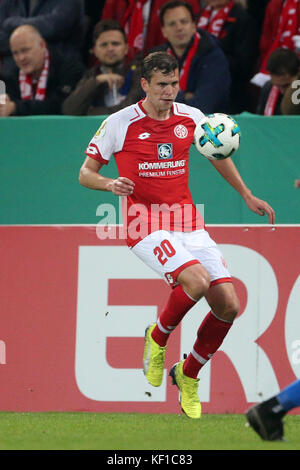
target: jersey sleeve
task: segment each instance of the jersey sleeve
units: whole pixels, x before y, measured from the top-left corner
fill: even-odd
[[[205,114],[197,108],[191,107],[191,114],[192,118],[194,121],[196,125],[205,117]]]
[[[113,119],[108,118],[103,121],[101,125],[91,140],[85,152],[87,156],[94,159],[103,164],[108,164],[112,155],[116,151],[115,144],[116,140],[115,135],[116,126],[113,125]]]
[[[191,118],[194,122],[196,126],[197,125],[199,121],[203,119],[205,116],[205,114],[197,108],[181,103],[174,102],[174,113],[180,116],[187,116]]]
[[[122,150],[130,124],[143,117],[144,115],[137,104],[127,107],[111,115],[103,121],[100,127],[90,142],[85,152],[86,155],[98,161],[103,164],[108,164],[112,155]]]

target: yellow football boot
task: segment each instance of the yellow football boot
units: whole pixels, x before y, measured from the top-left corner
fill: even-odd
[[[152,338],[151,334],[156,325],[156,322],[147,328],[145,334],[145,342],[143,360],[143,367],[144,373],[149,383],[154,386],[157,387],[161,385],[163,378],[166,347],[162,347],[157,344]]]
[[[184,360],[172,366],[169,374],[172,378],[173,384],[177,386],[180,392],[180,403],[182,410],[189,418],[198,419],[201,417],[201,404],[199,400],[198,393],[198,387],[200,379],[194,379],[187,376],[183,374],[183,368]]]

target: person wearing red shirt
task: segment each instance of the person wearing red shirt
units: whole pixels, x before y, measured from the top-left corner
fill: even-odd
[[[162,44],[165,40],[161,30],[160,17],[160,10],[163,4],[167,3],[167,0],[106,0],[102,13],[102,19],[114,19],[120,22],[124,29],[128,37],[128,41],[130,49],[128,57],[133,58],[137,53],[141,53],[145,56],[156,46]],[[200,4],[198,0],[187,0],[192,6],[196,17],[200,12]]]
[[[155,323],[146,328],[143,362],[144,374],[151,385],[160,386],[163,378],[165,353],[168,338],[187,313],[204,296],[211,309],[198,329],[195,342],[191,352],[186,359],[175,364],[170,371],[173,382],[179,388],[181,408],[188,417],[196,419],[201,417],[201,404],[198,397],[198,373],[220,346],[231,327],[239,308],[239,302],[228,269],[220,251],[205,229],[203,220],[193,202],[188,185],[188,171],[189,149],[194,140],[194,128],[203,117],[203,113],[198,109],[175,101],[179,88],[179,71],[177,59],[167,52],[160,51],[148,55],[143,62],[141,84],[146,96],[143,100],[108,117],[92,139],[86,151],[87,157],[80,170],[79,182],[84,186],[95,190],[110,191],[124,200],[123,220],[127,222],[127,242],[132,252],[168,282],[172,289],[168,302]],[[231,158],[220,161],[212,161],[213,166],[241,195],[250,209],[260,215],[268,214],[270,224],[274,222],[274,211],[266,202],[256,198],[246,186]],[[120,177],[113,179],[103,176],[100,171],[114,154]]]
[[[273,51],[277,48],[284,47],[295,50],[295,46],[293,40],[293,35],[298,35],[300,31],[300,3],[296,0],[271,0],[266,8],[260,42],[260,51],[261,63],[265,70],[268,59]]]
[[[255,71],[259,49],[259,30],[255,21],[243,6],[234,0],[206,0],[206,6],[201,12],[198,22],[198,28],[201,28],[213,35],[222,49],[228,61],[231,78],[230,103],[228,112],[231,114],[237,114],[249,109],[248,83]]]
[[[269,58],[276,49],[283,48],[289,49],[297,52],[296,47],[300,33],[300,4],[299,0],[271,0],[266,8],[260,41],[260,71],[252,78],[251,83],[262,88],[270,78],[270,77],[267,67]]]

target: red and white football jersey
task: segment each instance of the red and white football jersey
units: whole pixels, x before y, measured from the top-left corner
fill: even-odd
[[[135,183],[134,193],[123,199],[123,222],[127,230],[127,242],[131,247],[151,232],[162,229],[173,231],[190,231],[204,227],[204,220],[194,205],[188,185],[188,172],[189,150],[194,138],[194,131],[196,124],[205,116],[200,110],[180,103],[173,103],[173,114],[166,120],[156,120],[149,117],[143,107],[143,101],[139,102],[111,115],[106,119],[90,142],[85,155],[107,165],[110,159],[114,154],[118,170],[119,176],[127,177]]]

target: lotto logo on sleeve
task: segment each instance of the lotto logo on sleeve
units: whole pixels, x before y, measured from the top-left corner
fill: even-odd
[[[99,153],[99,152],[95,144],[90,144],[87,149],[86,152],[86,154],[98,155]]]
[[[158,144],[157,146],[158,150],[158,158],[159,160],[172,159],[173,157],[173,147],[171,143],[166,143],[162,144]]]

